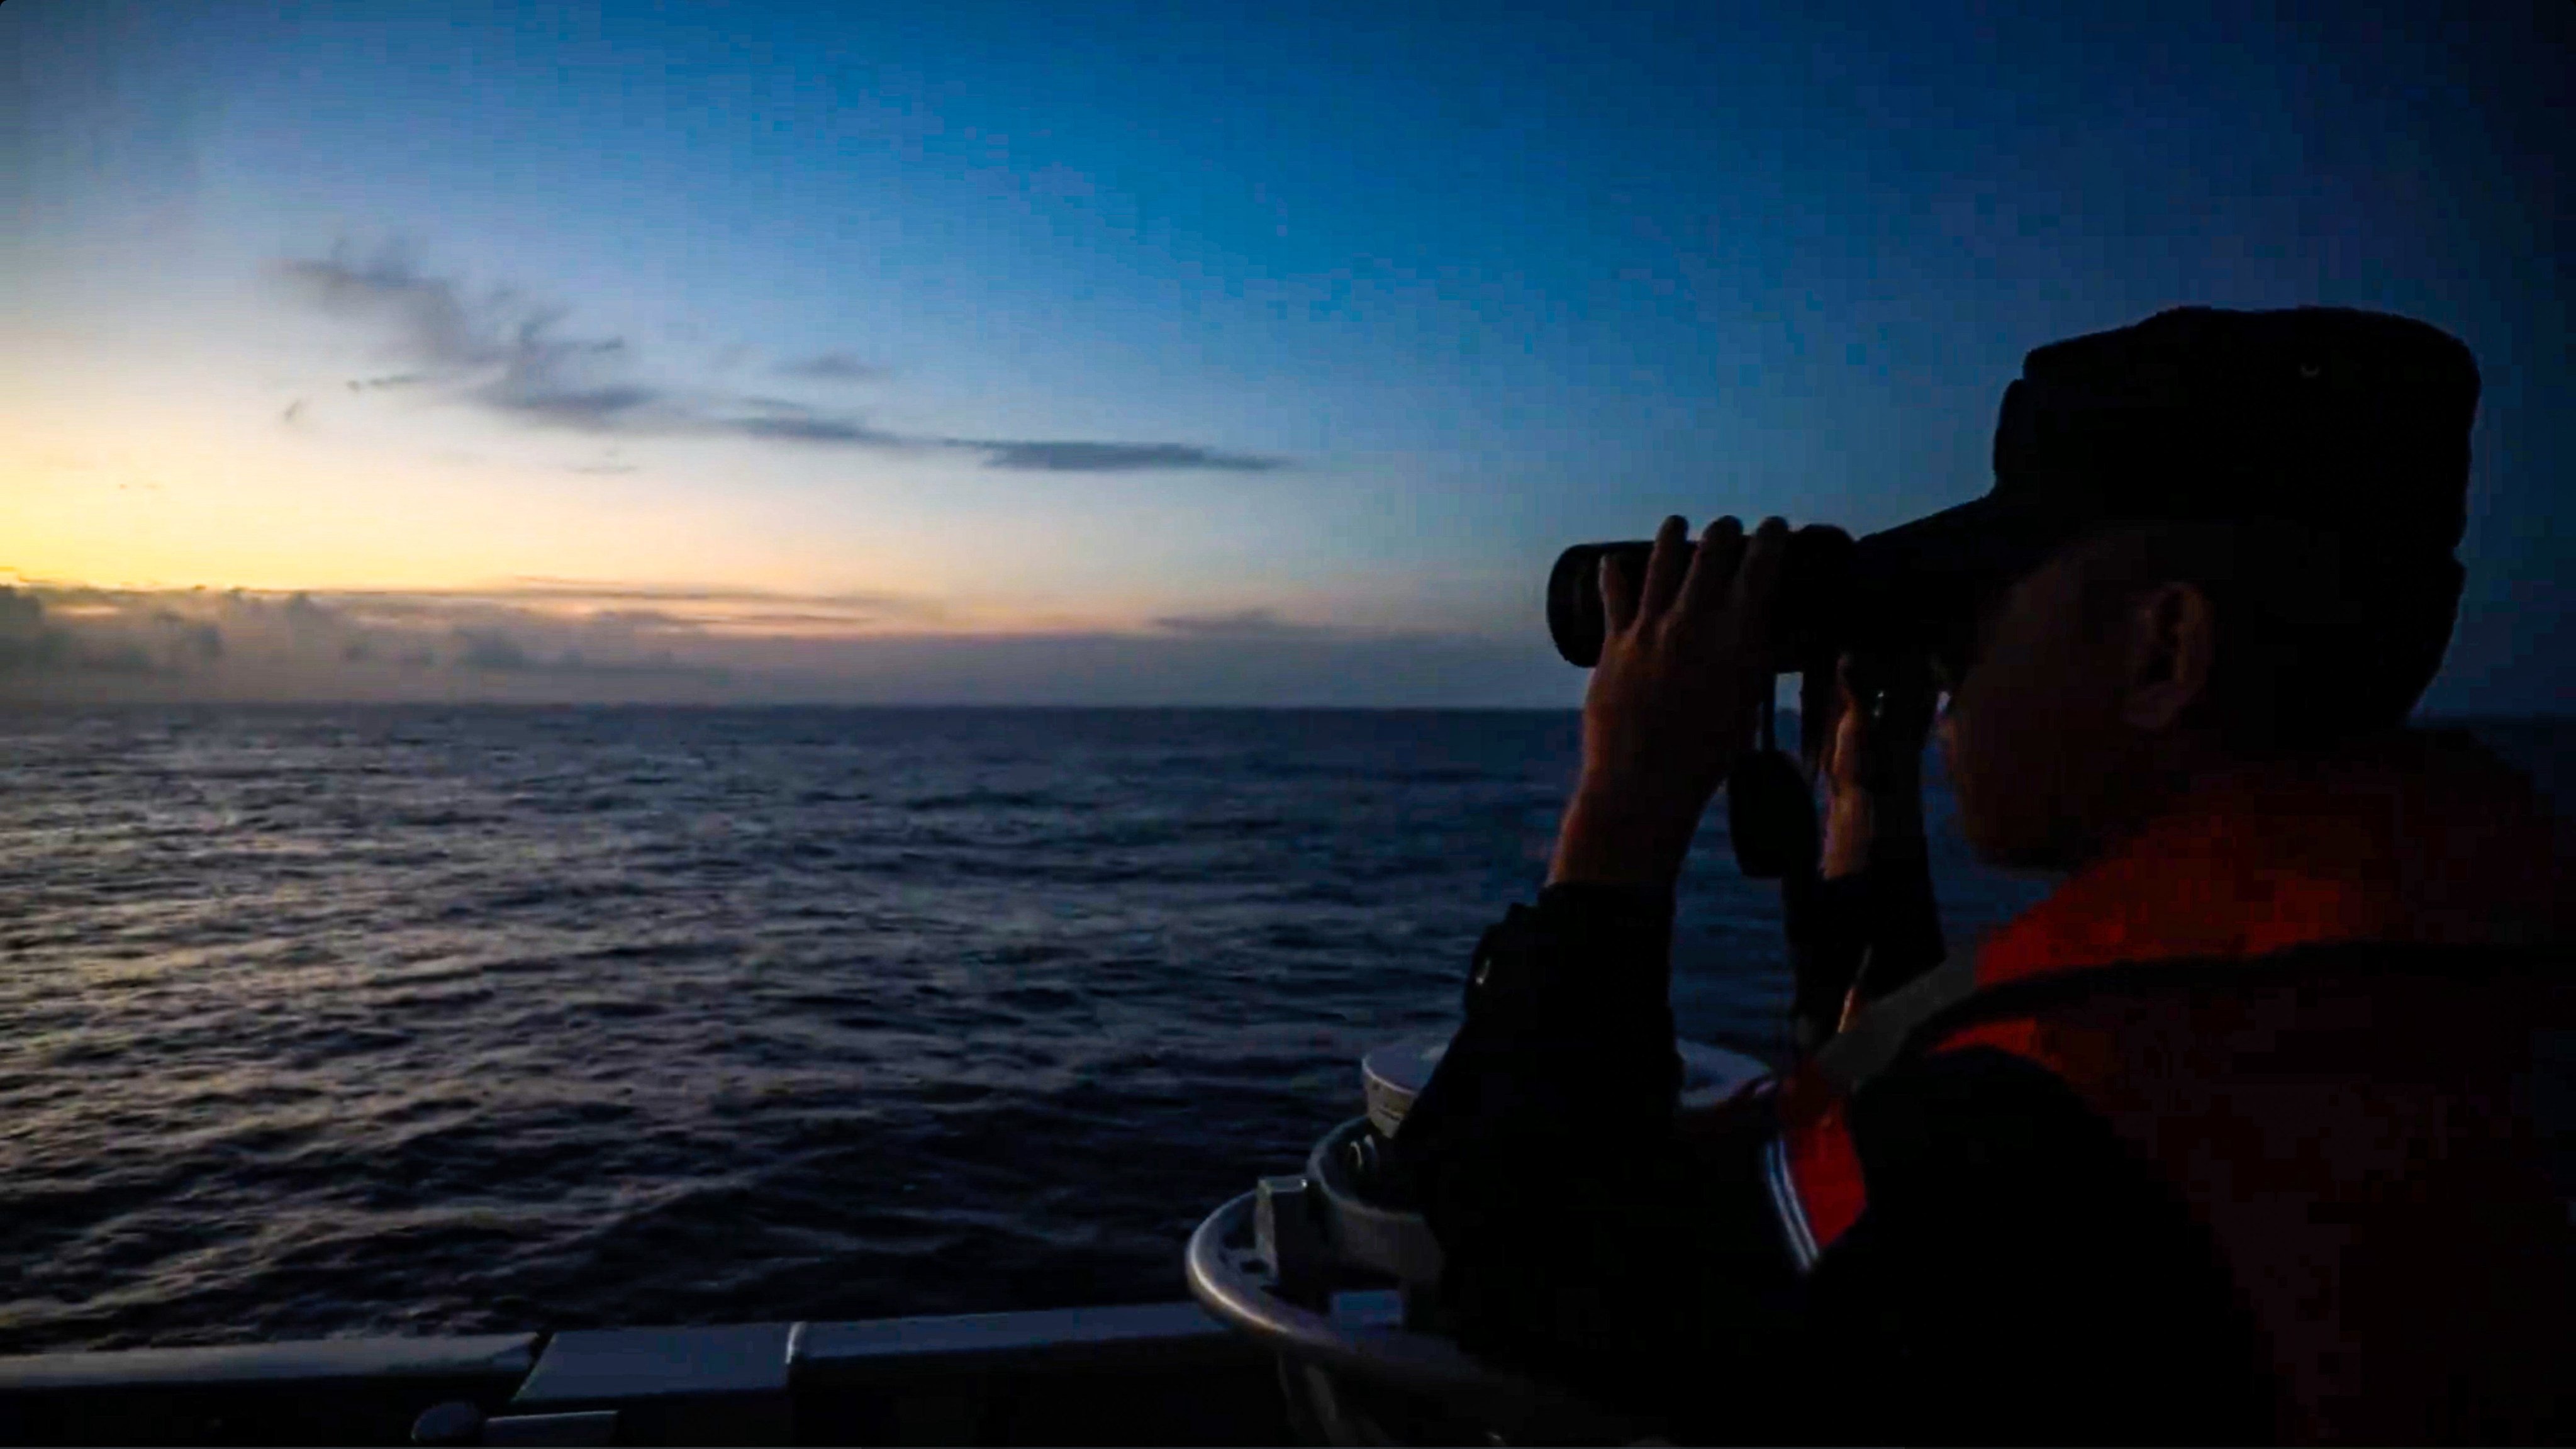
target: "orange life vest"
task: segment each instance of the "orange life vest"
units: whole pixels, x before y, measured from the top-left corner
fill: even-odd
[[[2278,1432],[2286,1441],[2426,1442],[2548,1433],[2576,1375],[2576,1212],[2546,1176],[2528,1094],[2535,1031],[2568,1026],[2560,980],[2570,917],[2554,824],[2525,780],[2460,738],[2411,733],[2335,759],[2274,766],[2214,781],[1985,942],[1956,998],[1907,1027],[1906,1052],[1999,1048],[2045,1068],[2069,1084],[2179,1195],[2214,1239],[2269,1356]],[[1867,1177],[1847,1126],[1851,1079],[1808,1063],[1782,1083],[1771,1185],[1795,1255],[1810,1263],[1867,1213]]]

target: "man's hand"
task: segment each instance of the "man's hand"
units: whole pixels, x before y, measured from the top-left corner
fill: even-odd
[[[1750,746],[1759,704],[1774,680],[1770,659],[1774,604],[1790,531],[1780,518],[1766,519],[1749,541],[1733,517],[1710,523],[1695,553],[1688,550],[1686,521],[1676,515],[1660,528],[1642,581],[1631,578],[1605,555],[1602,582],[1607,632],[1585,699],[1582,772],[1561,828],[1549,879],[1671,888],[1703,811],[1736,758]]]
[[[1895,667],[1880,693],[1865,708],[1852,685],[1853,660],[1846,654],[1831,678],[1810,677],[1802,691],[1802,734],[1806,737],[1810,771],[1825,794],[1826,816],[1821,874],[1829,879],[1860,873],[1881,838],[1918,844],[1923,831],[1921,762],[1933,715],[1935,691],[1927,669],[1914,660]]]

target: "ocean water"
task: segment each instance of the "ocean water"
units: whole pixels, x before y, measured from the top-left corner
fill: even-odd
[[[1453,1024],[1464,961],[1483,926],[1538,886],[1578,743],[1570,713],[399,708],[0,710],[0,1352],[378,1333],[889,1315],[1177,1298],[1181,1242],[1202,1215],[1360,1108],[1356,1059],[1371,1045]],[[1685,1036],[1776,1055],[1787,988],[1775,888],[1734,874],[1717,809],[1686,880],[1676,947],[1676,1004]],[[2045,891],[1966,860],[1934,788],[1935,863],[1954,949]],[[2497,742],[2537,769],[2566,760],[2567,730],[2503,728]]]

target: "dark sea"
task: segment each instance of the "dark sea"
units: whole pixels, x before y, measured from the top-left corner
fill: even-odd
[[[1538,886],[1578,744],[1571,713],[392,708],[0,710],[0,1352],[346,1335],[876,1316],[1181,1298],[1181,1243],[1204,1213],[1360,1110],[1358,1056],[1375,1044],[1452,1025],[1467,956],[1484,926]],[[1787,989],[1776,889],[1735,874],[1717,808],[1684,885],[1675,1000],[1684,1036],[1776,1056]],[[1935,864],[1954,950],[2046,889],[1967,861],[1934,790]],[[2575,737],[2565,723],[2481,727],[2516,761],[2562,783]]]

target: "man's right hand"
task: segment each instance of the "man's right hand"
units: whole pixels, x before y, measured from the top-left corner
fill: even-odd
[[[1821,874],[1830,880],[1864,871],[1874,845],[1889,837],[1916,843],[1922,837],[1922,759],[1934,712],[1935,692],[1928,669],[1917,662],[1896,669],[1871,708],[1864,708],[1852,684],[1853,658],[1844,655],[1830,680],[1811,675],[1802,684],[1802,728],[1810,772],[1825,795],[1826,819]]]
[[[1672,517],[1660,528],[1642,581],[1619,570],[1615,555],[1604,556],[1605,639],[1584,700],[1583,768],[1563,822],[1549,879],[1672,889],[1703,810],[1735,760],[1749,745],[1760,700],[1772,686],[1773,615],[1789,532],[1782,519],[1766,519],[1749,539],[1733,517],[1713,521],[1693,551],[1684,519]]]

